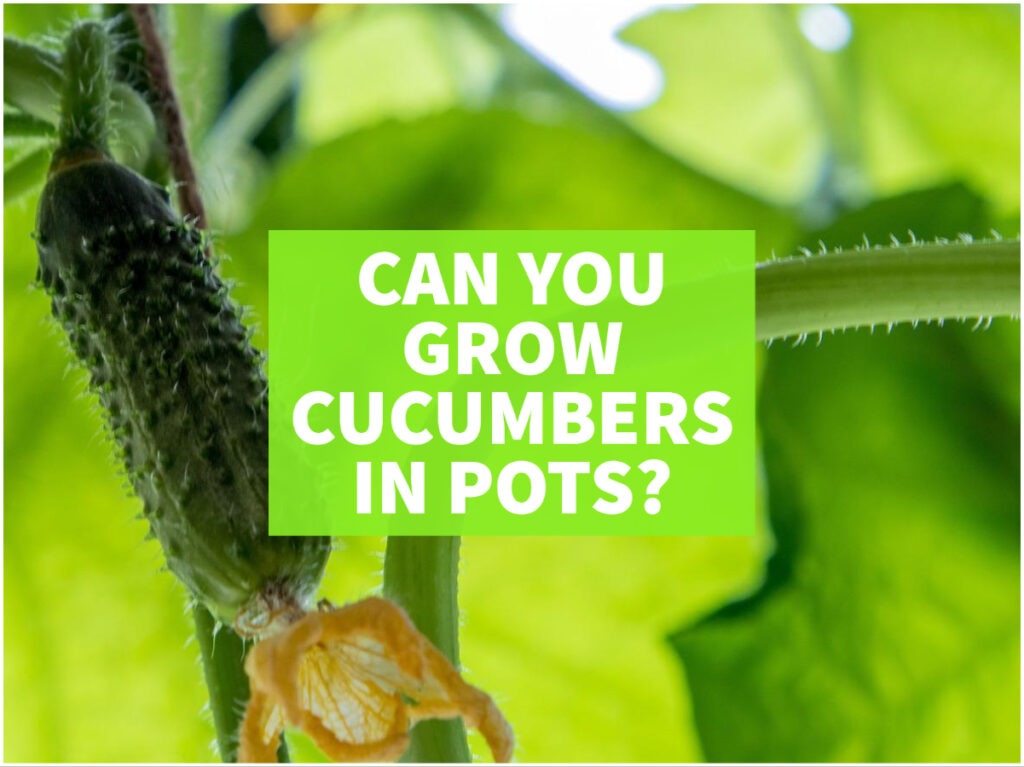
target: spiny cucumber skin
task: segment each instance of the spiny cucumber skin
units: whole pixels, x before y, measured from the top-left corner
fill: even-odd
[[[65,329],[75,354],[85,364],[148,520],[165,553],[169,568],[223,620],[229,623],[250,599],[268,589],[282,590],[303,601],[318,585],[330,548],[328,537],[268,537],[268,498],[267,387],[259,360],[226,287],[205,257],[202,235],[179,220],[170,208],[164,190],[115,162],[97,159],[56,171],[43,190],[37,217],[38,278],[52,298],[52,312]]]

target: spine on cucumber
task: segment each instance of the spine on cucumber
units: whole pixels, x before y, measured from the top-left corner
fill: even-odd
[[[65,98],[61,140],[37,212],[38,279],[52,298],[52,312],[66,331],[75,355],[85,364],[151,528],[163,548],[170,569],[223,620],[229,621],[254,600],[274,593],[300,602],[310,596],[319,582],[330,548],[327,538],[268,537],[267,387],[259,353],[252,348],[240,311],[206,255],[203,235],[174,214],[164,190],[108,157],[103,132],[102,103],[91,95],[102,91],[108,65],[105,32],[97,23],[84,23],[72,29],[64,57],[68,88],[76,88],[75,79],[94,77],[82,90],[91,100]]]

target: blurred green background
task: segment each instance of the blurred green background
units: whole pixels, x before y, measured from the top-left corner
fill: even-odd
[[[294,68],[292,79],[250,78],[252,104],[288,102],[257,140],[230,127],[224,96],[259,64],[242,60],[263,32],[256,15],[240,6],[193,5],[165,11],[182,98],[225,273],[242,281],[235,295],[266,321],[266,231],[274,228],[756,228],[760,257],[862,242],[1019,233],[1019,8],[1012,6],[849,6],[837,11],[850,39],[828,52],[805,7],[705,6],[654,11],[622,27],[618,39],[648,53],[665,80],[654,103],[627,111],[602,106],[506,35],[490,7],[361,6],[323,9],[305,34],[271,55]],[[465,539],[461,577],[462,655],[469,680],[494,694],[515,728],[521,761],[853,760],[1016,761],[1020,755],[1020,323],[998,319],[984,332],[968,322],[827,335],[820,345],[779,343],[760,353],[761,535],[751,539]],[[33,289],[36,189],[5,197],[4,264],[4,757],[10,761],[206,761],[215,753],[184,591],[167,572],[119,478],[97,409],[49,317],[46,296]],[[338,603],[379,588],[382,540],[340,540],[322,592]],[[90,6],[4,6],[4,33],[41,41]],[[6,165],[34,148],[32,142],[5,140]],[[317,760],[316,751],[296,736],[296,757]]]

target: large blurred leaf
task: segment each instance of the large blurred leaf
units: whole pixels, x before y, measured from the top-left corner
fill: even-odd
[[[965,180],[995,202],[1000,214],[1019,207],[1020,69],[1019,10],[1011,5],[865,5],[845,7],[853,26],[850,46],[831,55],[814,49],[797,27],[798,14],[777,7],[707,6],[655,14],[627,28],[624,38],[654,53],[665,70],[665,91],[658,103],[632,117],[641,129],[700,169],[772,199],[795,201],[812,191],[819,178],[824,152],[831,143],[846,156],[839,159],[856,165],[876,193],[887,195],[952,179]]]
[[[390,118],[412,118],[458,106],[462,93],[470,88],[464,80],[489,82],[493,77],[493,56],[478,43],[472,47],[452,24],[442,24],[432,9],[412,4],[386,6],[361,6],[355,12],[323,26],[304,60],[298,117],[300,129],[311,142],[322,142],[359,127],[365,127]]]
[[[795,202],[808,195],[815,184],[825,149],[826,133],[807,82],[808,73],[800,70],[805,63],[794,46],[805,45],[792,19],[775,7],[746,5],[706,5],[689,9],[659,12],[633,24],[622,37],[655,55],[665,71],[665,91],[653,106],[631,117],[640,128],[694,165],[722,179],[773,199]]]
[[[989,197],[1002,213],[1020,208],[1020,59],[1019,8],[1006,5],[886,5],[852,5],[847,8],[855,27],[850,50],[860,83],[856,116],[861,122],[865,170],[882,194],[951,177],[965,179]]]
[[[764,547],[760,538],[562,538],[466,538],[460,600],[465,618],[462,633],[462,656],[472,682],[495,694],[516,731],[518,760],[551,762],[643,762],[700,760],[700,749],[692,729],[679,727],[689,716],[689,701],[678,683],[674,660],[662,637],[680,619],[692,619],[751,583],[760,570]]]
[[[827,339],[820,348],[772,349],[765,376],[761,408],[771,516],[779,547],[764,587],[754,596],[675,636],[674,642],[686,665],[699,730],[707,757],[716,760],[818,761],[1015,760],[1019,752],[1019,412],[1009,412],[963,355],[962,344],[985,345],[987,337],[948,327],[943,331],[899,329],[891,337],[861,333]],[[1017,355],[1001,366],[1019,387]],[[1005,347],[995,342],[989,353],[1002,353]]]
[[[772,243],[785,242],[793,228],[787,217],[769,205],[690,170],[630,136],[534,122],[512,112],[451,112],[415,121],[389,123],[351,135],[301,154],[280,170],[248,231],[227,241],[228,250],[251,259],[266,250],[265,231],[276,228],[713,228],[758,229],[761,252],[768,253]]]
[[[873,335],[865,331],[826,338],[820,346],[771,347],[764,373],[759,409],[768,486],[768,508],[778,547],[760,591],[672,637],[687,670],[698,730],[708,759],[732,761],[825,761],[974,760],[1015,758],[1018,740],[1019,404],[1020,380],[1020,325],[1004,319],[990,332],[973,333],[965,324]],[[923,238],[985,231],[990,222],[986,204],[960,185],[911,192],[868,204],[808,238],[849,248],[863,236],[881,243],[900,225]]]

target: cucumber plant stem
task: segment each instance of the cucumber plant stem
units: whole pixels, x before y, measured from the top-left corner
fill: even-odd
[[[237,762],[239,728],[241,721],[241,712],[249,696],[248,679],[243,668],[245,646],[240,637],[227,626],[218,627],[216,620],[204,605],[196,603],[193,608],[193,617],[203,665],[204,674],[209,694],[209,706],[216,732],[216,743],[222,762]]]
[[[185,216],[193,218],[200,229],[208,229],[205,210],[199,191],[198,182],[187,143],[184,121],[174,89],[170,68],[159,33],[152,6],[145,4],[129,6],[144,51],[147,72],[155,101],[158,107],[167,147],[172,173],[178,184],[178,197],[180,212]]]
[[[458,617],[457,590],[460,538],[456,536],[388,536],[384,568],[384,595],[404,608],[418,629],[458,668]],[[449,720],[428,720],[417,723],[412,732],[411,743],[402,761],[440,763],[470,762],[470,757],[464,724],[460,718]]]
[[[859,327],[934,320],[1020,315],[1020,240],[994,240],[972,242],[932,243],[859,250],[777,260],[759,264],[756,270],[756,336],[761,341]]]

